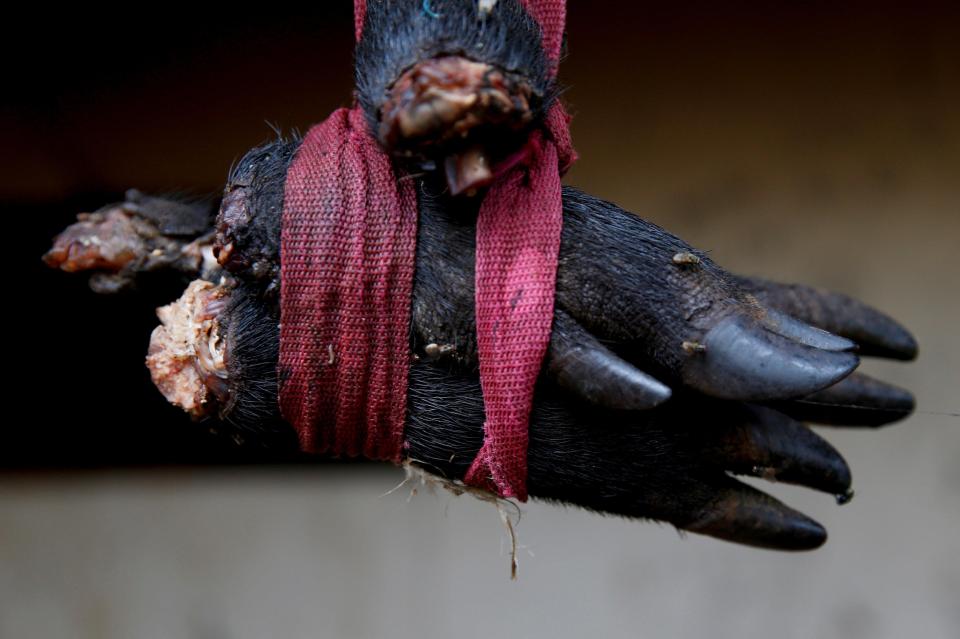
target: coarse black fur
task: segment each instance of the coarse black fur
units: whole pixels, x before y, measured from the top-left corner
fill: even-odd
[[[609,411],[572,399],[543,378],[537,388],[529,429],[527,486],[531,497],[576,505],[593,511],[636,518],[650,518],[743,543],[784,548],[809,548],[823,542],[823,531],[815,523],[728,476],[728,472],[754,474],[769,467],[780,479],[842,494],[851,482],[845,461],[828,445],[806,428],[774,413],[751,418],[750,407],[698,397],[672,403],[650,412]],[[405,457],[431,472],[450,480],[462,479],[483,442],[484,405],[478,374],[420,360],[410,365]],[[244,379],[244,410],[262,420],[248,425],[246,439],[258,438],[257,424],[279,425],[273,367],[246,368],[245,361],[267,364],[278,347],[279,333],[275,319],[262,302],[247,303],[252,299],[241,287],[228,311],[230,324],[257,336],[253,339],[240,338],[231,348],[235,363],[230,372]],[[750,511],[757,521],[744,523],[745,515],[722,505],[732,498]],[[284,433],[270,430],[259,435],[276,438]]]
[[[703,254],[663,229],[611,204],[570,187],[563,187],[564,222],[557,279],[557,305],[598,335],[603,335],[606,345],[640,363],[647,371],[669,380],[675,379],[685,356],[681,348],[682,341],[699,339],[718,318],[751,304],[730,276]],[[419,223],[412,309],[412,333],[414,352],[423,354],[426,344],[450,346],[441,357],[473,370],[477,365],[474,305],[475,220],[481,198],[455,198],[448,195],[439,179],[430,175],[418,182]],[[260,270],[271,274],[267,290],[279,290],[279,241],[285,171],[300,140],[280,140],[255,148],[244,157],[232,173],[226,192],[243,189],[250,228],[233,231],[257,252],[259,263],[274,265]],[[684,252],[695,254],[701,260],[696,268],[680,268],[671,261],[674,255]],[[265,281],[258,274],[239,269],[232,272],[248,281]]]
[[[556,307],[570,317],[574,328],[585,330],[627,361],[672,386],[682,385],[691,356],[682,345],[701,341],[711,329],[730,315],[760,321],[767,312],[750,293],[758,291],[759,281],[733,276],[715,264],[709,257],[663,229],[619,207],[571,187],[562,188],[564,216],[556,285]],[[411,318],[413,352],[474,371],[477,366],[474,289],[475,222],[481,198],[450,197],[439,176],[430,174],[417,181],[419,218]],[[279,291],[279,244],[285,171],[300,141],[282,139],[253,150],[239,163],[246,173],[227,186],[227,193],[243,193],[244,222],[252,228],[233,231],[258,249],[258,259],[269,278],[240,269],[230,269],[245,281],[256,281],[268,291]],[[782,306],[821,325],[825,315],[836,333],[852,336],[874,353],[897,353],[904,358],[915,356],[916,346],[909,334],[891,319],[850,298],[799,287],[765,283],[763,299],[776,309]],[[677,255],[691,256],[693,263],[676,263]]]
[[[854,333],[886,356],[910,358],[916,345],[899,326],[849,299],[733,277],[677,237],[611,204],[571,188],[563,188],[564,223],[557,276],[554,342],[559,330],[579,331],[675,387],[674,399],[654,410],[627,412],[600,408],[559,389],[550,374],[540,375],[530,419],[527,486],[532,496],[624,516],[660,519],[686,529],[754,545],[796,549],[817,547],[826,538],[822,527],[766,495],[737,482],[728,473],[761,475],[843,494],[851,484],[849,470],[837,451],[807,428],[771,408],[713,399],[684,387],[685,382],[707,379],[720,368],[699,368],[700,377],[685,377],[685,368],[706,336],[730,316],[754,322],[727,341],[735,346],[748,331],[765,331],[802,352],[809,330],[792,342],[764,317],[764,309],[748,291],[819,323],[833,321],[838,333]],[[477,368],[474,304],[475,221],[480,198],[451,198],[435,174],[418,180],[419,226],[411,318],[411,347],[420,358],[410,364],[405,452],[409,460],[449,479],[462,479],[483,442],[484,404]],[[279,417],[277,367],[279,344],[280,233],[286,172],[301,141],[280,138],[250,151],[230,173],[216,227],[224,268],[234,276],[228,306],[220,318],[226,344],[230,399],[221,407],[221,418],[238,431],[294,448],[294,431]],[[392,83],[415,62],[442,55],[460,55],[526,77],[539,100],[533,106],[542,115],[557,92],[540,46],[539,28],[515,0],[499,0],[489,15],[481,17],[473,0],[394,1],[370,0],[356,58],[358,98],[372,131],[378,130],[379,110]],[[834,408],[888,408],[891,421],[912,411],[912,397],[870,380],[833,388],[806,408],[829,416]],[[747,384],[765,372],[749,363],[731,386]],[[793,353],[777,351],[767,372]],[[787,386],[779,399],[795,397]],[[847,409],[843,418],[863,419]],[[198,224],[182,212],[187,226]]]
[[[713,322],[749,302],[727,274],[702,253],[668,232],[612,204],[570,187],[563,187],[564,218],[556,287],[556,304],[592,332],[604,336],[604,343],[659,377],[674,380],[685,356],[681,347],[683,341],[700,339]],[[431,343],[454,345],[449,356],[468,366],[476,366],[474,287],[475,221],[480,198],[454,198],[447,195],[441,182],[428,178],[420,182],[418,244],[412,318],[416,348]],[[678,268],[672,260],[677,253],[695,253],[700,261],[696,268]]]
[[[723,473],[686,445],[683,425],[659,420],[668,412],[628,413],[605,411],[562,397],[553,384],[544,380],[538,387],[530,421],[527,484],[531,496],[579,505],[592,510],[635,517],[653,517],[685,526],[717,497],[714,485]],[[462,479],[482,444],[483,399],[477,374],[458,373],[422,363],[411,368],[406,434],[409,458],[433,472],[452,479]]]
[[[819,525],[767,496],[732,479],[728,473],[763,475],[833,493],[844,494],[850,485],[850,471],[839,454],[815,433],[776,410],[736,402],[715,400],[683,387],[683,340],[697,340],[724,316],[763,311],[736,279],[680,239],[618,207],[571,188],[563,188],[564,222],[556,289],[557,314],[571,321],[555,322],[552,343],[563,325],[587,330],[630,361],[676,384],[674,399],[654,410],[637,412],[616,411],[589,404],[558,388],[548,373],[540,377],[530,422],[528,489],[533,497],[561,501],[608,513],[668,521],[680,527],[744,543],[783,548],[808,548],[821,544],[826,535]],[[448,479],[461,479],[483,443],[484,408],[478,373],[474,315],[475,221],[480,198],[451,198],[434,175],[418,180],[419,226],[411,315],[411,348],[420,359],[410,365],[406,433],[407,458]],[[238,279],[225,318],[233,399],[223,411],[228,422],[249,433],[286,434],[290,446],[292,430],[280,419],[275,365],[279,346],[279,300],[268,292],[279,290],[279,248],[285,172],[300,140],[278,140],[251,151],[232,174],[226,192],[240,192],[246,216],[237,219],[255,226],[246,236],[263,259],[276,265],[269,279],[235,269]],[[891,422],[913,409],[910,395],[878,382],[868,397],[841,389],[817,405],[818,413],[831,417],[835,404],[854,425],[892,397],[897,405],[884,419]],[[886,324],[873,321],[863,305],[844,308],[853,315],[852,326],[876,331],[878,343],[885,344]],[[823,293],[805,297],[811,308],[830,299]],[[778,295],[773,284],[769,296],[775,309]],[[676,261],[678,253],[695,259]],[[790,403],[777,405],[789,413]]]
[[[669,521],[682,528],[740,542],[776,548],[812,548],[824,542],[823,527],[766,495],[737,482],[728,473],[761,475],[843,495],[850,484],[849,469],[837,452],[813,432],[775,409],[712,399],[684,384],[680,342],[696,338],[730,313],[740,316],[764,309],[743,290],[751,281],[736,279],[672,235],[607,202],[566,187],[555,321],[551,342],[602,341],[632,362],[673,381],[674,398],[655,410],[626,412],[601,408],[557,387],[550,361],[538,384],[530,423],[528,490],[533,496],[615,514]],[[462,477],[483,441],[483,399],[478,377],[474,319],[473,266],[477,199],[452,199],[431,176],[418,181],[420,218],[411,321],[411,347],[421,360],[411,363],[406,434],[408,459],[452,480]],[[296,435],[279,415],[276,366],[279,340],[279,251],[285,177],[300,140],[279,139],[251,151],[232,172],[216,227],[232,247],[230,299],[221,319],[231,397],[220,409],[225,428],[246,440],[296,450]],[[785,413],[811,415],[833,423],[878,425],[904,417],[914,408],[910,394],[871,379],[856,378],[794,403],[776,404]],[[827,293],[767,283],[760,287],[774,310],[782,303],[814,317],[832,308],[841,316],[830,318],[840,330],[857,334],[881,352],[907,357],[915,346],[900,326],[858,302]]]
[[[556,93],[542,48],[540,27],[523,8],[518,0],[498,0],[489,14],[480,15],[477,0],[430,0],[431,13],[426,12],[422,0],[369,0],[367,6],[363,34],[357,46],[355,57],[355,73],[358,101],[363,108],[372,132],[379,130],[380,108],[387,96],[387,91],[403,72],[422,60],[448,55],[455,55],[494,65],[505,71],[524,76],[529,82],[540,102],[533,105],[539,114],[545,113]]]
[[[226,311],[220,315],[220,328],[226,342],[230,346],[226,363],[230,387],[229,400],[220,409],[221,417],[239,430],[251,432],[290,430],[289,426],[281,420],[277,403],[278,392],[277,365],[279,350],[279,315],[277,305],[262,296],[254,284],[241,283],[232,289]]]
[[[483,402],[478,379],[474,314],[474,246],[477,199],[454,200],[444,196],[440,185],[422,181],[419,190],[420,219],[412,309],[412,348],[423,355],[427,344],[454,345],[439,361],[414,363],[410,373],[407,434],[410,456],[449,478],[461,478],[482,444]],[[676,513],[666,518],[671,504],[638,503],[634,484],[640,476],[658,501],[666,500],[679,476],[693,478],[703,471],[703,463],[677,447],[678,436],[667,437],[657,425],[636,429],[637,417],[558,400],[556,386],[541,383],[531,424],[530,463],[530,491],[536,496],[573,501],[596,509],[678,520]],[[256,429],[260,423],[273,424],[279,419],[275,365],[279,338],[277,301],[260,299],[257,285],[246,280],[234,291],[227,314],[231,378],[237,398],[228,412],[229,421],[247,429]],[[562,254],[571,267],[597,252],[614,253],[608,245],[624,234],[631,234],[638,279],[650,262],[668,261],[676,251],[692,249],[668,233],[606,203],[599,203],[614,212],[613,221],[590,228],[591,198],[573,189],[564,189],[564,199],[573,217],[565,228]],[[278,248],[282,189],[258,183],[250,198],[250,212],[259,232],[273,235],[259,246]],[[238,165],[260,180],[282,179],[281,172],[266,166],[273,163],[285,167],[296,141],[279,140],[253,150]],[[663,485],[658,487],[656,473],[664,473]],[[582,455],[578,460],[568,458],[573,450]],[[573,285],[583,288],[581,280],[573,278]],[[702,480],[691,480],[691,486],[701,486]],[[625,273],[620,273],[613,281],[622,281]],[[670,315],[661,321],[678,321]],[[268,257],[278,261],[278,253]]]
[[[530,426],[528,487],[532,496],[576,504],[597,511],[668,520],[682,527],[716,498],[715,483],[725,483],[720,466],[709,463],[690,446],[689,431],[677,423],[677,408],[638,414],[602,410],[565,399],[550,382],[542,382],[538,388]],[[482,444],[484,416],[483,398],[477,374],[423,361],[411,365],[408,390],[408,413],[405,431],[407,457],[447,479],[462,479]],[[279,329],[274,314],[248,290],[250,285],[241,285],[233,292],[227,312],[231,362],[232,393],[237,396],[227,420],[251,437],[266,429],[267,434],[281,424],[277,402],[276,360],[279,344]]]
[[[256,285],[263,295],[274,298],[279,295],[279,275],[280,227],[287,170],[302,140],[298,134],[288,137],[280,136],[276,139],[250,150],[230,170],[216,227],[216,238],[218,249],[231,245],[230,259],[224,262],[224,268],[237,277]]]

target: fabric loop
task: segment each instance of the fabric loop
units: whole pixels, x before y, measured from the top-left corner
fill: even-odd
[[[560,177],[575,160],[569,129],[570,117],[558,101],[548,110],[544,131],[533,131],[527,145],[526,162],[514,166],[489,187],[479,210],[476,240],[475,297],[480,374],[485,406],[484,444],[464,478],[464,483],[523,501],[527,500],[527,457],[529,421],[535,387],[550,338],[563,215]],[[525,0],[524,5],[541,26],[543,48],[555,75],[562,42],[566,6],[563,0]]]
[[[409,360],[409,329],[417,221],[416,192],[412,180],[397,180],[390,158],[367,130],[360,106],[339,110],[309,131],[287,173],[281,235],[281,317],[279,369],[281,414],[297,429],[304,451],[400,462],[402,458]],[[476,284],[477,339],[485,409],[484,442],[463,481],[506,497],[526,498],[528,423],[535,385],[550,337],[562,223],[561,176],[575,159],[569,132],[569,116],[558,101],[548,111],[543,128],[532,133],[524,149],[503,165],[480,206],[477,225]],[[559,61],[565,15],[564,0],[520,0],[541,26],[542,44],[554,75]],[[355,35],[362,37],[366,0],[355,0]]]

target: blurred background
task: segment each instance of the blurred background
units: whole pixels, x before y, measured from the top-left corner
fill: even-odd
[[[104,298],[89,293],[84,280],[45,270],[38,258],[74,215],[120,199],[128,186],[152,192],[217,193],[229,167],[246,149],[273,136],[266,123],[303,130],[350,99],[352,34],[349,2],[317,3],[312,8],[148,5],[132,13],[81,6],[7,23],[5,97],[0,105],[0,202],[12,257],[5,307],[10,323],[8,415],[0,458],[0,637],[348,637],[601,636],[958,637],[960,625],[960,343],[955,333],[960,315],[960,14],[956,4],[571,2],[568,21],[569,55],[562,68],[580,161],[565,180],[656,221],[736,271],[829,287],[866,300],[906,323],[920,340],[921,356],[913,365],[867,362],[863,370],[916,391],[919,411],[907,421],[878,431],[821,430],[852,465],[857,498],[841,509],[828,496],[783,486],[763,487],[824,523],[832,538],[813,554],[779,554],[676,533],[670,526],[631,522],[535,503],[522,506],[520,580],[510,582],[506,538],[494,508],[471,499],[409,492],[398,469],[363,464],[310,464],[263,453],[208,432],[163,402],[142,365],[155,308],[180,292],[159,288],[142,297]]]

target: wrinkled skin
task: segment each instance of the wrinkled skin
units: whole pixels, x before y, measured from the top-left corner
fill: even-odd
[[[917,349],[908,333],[884,315],[842,295],[733,277],[677,238],[631,214],[574,189],[564,189],[565,225],[557,283],[557,307],[550,352],[537,393],[531,422],[528,485],[532,497],[566,502],[603,512],[668,521],[677,527],[747,544],[784,549],[808,549],[824,543],[825,531],[815,522],[770,497],[731,478],[728,473],[755,475],[842,495],[850,489],[850,472],[841,456],[826,441],[787,415],[829,423],[876,426],[904,417],[914,408],[908,392],[856,374],[813,394],[786,387],[767,406],[708,395],[684,381],[689,360],[706,353],[684,351],[682,341],[701,339],[710,354],[710,331],[730,316],[756,318],[761,311],[787,310],[812,320],[825,313],[835,331],[857,339],[862,351],[909,359]],[[472,201],[447,199],[429,179],[421,183],[417,265],[413,295],[411,347],[420,359],[411,366],[406,434],[410,458],[428,470],[453,479],[461,478],[482,442],[483,404],[477,370],[473,318]],[[217,222],[215,247],[232,244],[229,257],[222,260],[229,279],[229,301],[220,318],[228,352],[228,397],[216,406],[219,418],[249,438],[289,429],[280,419],[276,399],[276,378],[279,271],[276,267],[283,176],[298,142],[280,140],[250,151],[231,174]],[[656,372],[674,396],[651,410],[623,410],[635,398],[623,375],[605,375],[601,365],[612,357],[626,367]],[[677,264],[672,257],[679,252],[700,256],[699,264]],[[688,309],[717,308],[723,311],[690,318]],[[585,369],[553,364],[563,358],[587,364]],[[786,340],[788,347],[779,357],[790,359],[798,342]],[[846,351],[811,349],[831,357]],[[756,377],[766,379],[770,372],[757,369]],[[767,331],[760,320],[750,326]],[[684,284],[692,274],[697,285]]]
[[[775,287],[770,294],[781,298],[772,303],[762,283],[728,277],[703,254],[654,227],[639,225],[617,207],[567,190],[564,194],[564,231],[556,299],[558,309],[548,359],[549,371],[562,386],[587,399],[617,409],[648,409],[668,400],[671,386],[686,385],[717,398],[757,401],[799,397],[824,389],[848,375],[858,365],[853,342],[815,330],[797,318],[844,333],[856,315],[871,315],[857,341],[868,345],[880,338],[897,344],[884,355],[911,356],[913,340],[896,325],[862,308],[845,309],[846,324],[833,326],[829,317],[845,303],[799,293],[803,299],[791,304],[792,295]],[[559,92],[555,75],[540,43],[540,29],[519,0],[502,0],[486,13],[473,0],[450,0],[434,16],[415,2],[369,2],[355,58],[358,103],[383,148],[395,157],[398,174],[427,175],[420,183],[421,232],[418,242],[431,259],[418,261],[418,281],[437,283],[428,304],[414,302],[414,326],[424,328],[419,337],[446,358],[475,366],[472,263],[476,217],[481,197],[454,197],[460,193],[472,193],[520,155],[530,130],[543,127],[544,116]],[[789,309],[792,317],[781,314],[776,302]],[[622,260],[618,256],[624,244],[631,244]]]
[[[857,353],[909,360],[917,354],[913,337],[891,319],[848,297],[814,289],[733,276],[676,237],[607,202],[567,188],[552,335],[530,422],[528,489],[532,496],[625,516],[663,520],[680,528],[745,544],[782,549],[810,549],[823,543],[827,534],[818,523],[730,477],[732,472],[799,484],[847,498],[851,480],[846,463],[833,447],[794,418],[840,425],[880,426],[910,414],[914,398],[907,392],[852,372],[859,362]],[[398,171],[417,175],[420,219],[411,319],[411,347],[418,360],[411,364],[406,431],[409,460],[450,479],[461,479],[482,443],[483,401],[478,378],[474,310],[474,236],[479,198],[451,196],[483,188],[496,164],[516,151],[558,94],[540,50],[537,27],[514,0],[501,0],[484,20],[477,19],[475,2],[445,2],[437,18],[425,19],[420,2],[370,2],[357,58],[357,95],[372,132],[396,159]],[[279,140],[250,151],[231,174],[215,225],[195,233],[198,239],[214,230],[214,252],[224,273],[211,269],[192,273],[216,282],[226,273],[219,324],[228,372],[207,408],[232,427],[263,438],[286,429],[277,408],[279,238],[285,174],[300,141]],[[81,238],[111,233],[109,228],[87,226],[66,231],[52,253],[68,257],[70,241],[94,271],[100,262]],[[114,224],[114,228],[142,227],[146,218],[131,207],[119,207],[138,224]],[[139,260],[123,254],[124,277],[135,281]]]

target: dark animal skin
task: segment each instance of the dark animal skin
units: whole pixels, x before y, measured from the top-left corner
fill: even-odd
[[[749,321],[748,331],[780,338],[773,346],[782,348],[783,358],[813,354],[828,364],[850,358],[845,340],[811,328],[799,338],[780,310],[788,309],[814,319],[827,314],[832,328],[876,353],[910,360],[917,348],[909,333],[885,315],[844,295],[732,276],[678,238],[624,210],[572,188],[564,188],[564,226],[557,283],[557,310],[548,366],[555,378],[565,373],[553,363],[592,339],[587,330],[599,336],[601,342],[633,363],[669,381],[671,386],[690,385],[704,393],[731,400],[723,379],[690,382],[689,370],[707,358],[684,351],[684,341],[710,344],[709,335],[732,317]],[[419,183],[420,218],[412,315],[414,352],[469,370],[477,369],[474,312],[474,222],[478,200],[445,196],[441,183],[428,177]],[[224,267],[240,280],[256,285],[268,295],[279,288],[278,269],[244,267],[258,261],[277,264],[282,190],[278,184],[299,140],[278,140],[250,151],[232,172],[225,192],[244,196],[225,199],[214,247],[232,243],[232,259]],[[749,387],[765,380],[741,380],[735,399],[760,400],[800,397],[831,385],[851,371],[852,366],[840,375],[830,372],[808,389],[806,379],[791,387],[789,376],[773,392],[761,387],[757,396],[749,396]],[[225,219],[244,220],[260,231],[231,230]],[[675,255],[696,255],[697,264],[676,264]],[[614,408],[632,408],[623,394],[610,402]],[[768,309],[744,285],[758,291],[762,285]],[[620,379],[595,368],[601,379]],[[723,371],[722,356],[710,364]],[[776,373],[767,368],[762,375],[768,378]]]
[[[840,454],[809,429],[767,408],[693,398],[674,402],[650,412],[609,411],[566,398],[546,380],[538,388],[530,426],[528,486],[532,497],[577,505],[598,512],[667,521],[680,528],[746,544],[789,550],[810,549],[824,543],[827,534],[818,523],[728,476],[726,472],[763,475],[833,493],[844,493],[850,488],[850,472]],[[483,403],[478,375],[421,361],[411,365],[408,395],[408,418],[405,432],[410,460],[448,479],[461,479],[482,443]],[[267,305],[252,300],[250,290],[236,291],[236,301],[225,314],[233,359],[230,378],[236,383],[238,401],[226,418],[242,427],[245,437],[257,436],[262,424],[277,425],[276,376],[266,364],[278,346],[277,316]]]
[[[531,496],[623,516],[664,520],[680,528],[741,543],[780,549],[812,549],[827,537],[820,524],[730,477],[728,473],[757,475],[846,496],[852,481],[845,461],[828,443],[789,416],[835,424],[878,426],[906,416],[914,407],[910,393],[860,375],[847,377],[857,364],[854,340],[862,353],[908,360],[917,354],[914,339],[894,321],[857,301],[838,294],[733,276],[671,234],[617,207],[575,189],[565,188],[563,232],[551,343],[531,415],[528,483]],[[474,315],[474,235],[478,198],[453,198],[438,173],[417,175],[420,217],[411,321],[411,347],[419,359],[411,364],[406,433],[410,461],[449,479],[461,479],[482,441],[483,403],[478,377]],[[227,309],[218,317],[226,345],[229,394],[219,407],[220,419],[246,436],[291,445],[290,428],[278,417],[276,369],[278,346],[279,239],[284,177],[300,141],[281,139],[251,150],[231,172],[216,225],[215,251],[231,287]],[[433,72],[433,59],[455,56],[505,74],[507,89],[530,93],[528,129],[537,125],[558,93],[539,45],[538,28],[515,0],[500,0],[489,15],[478,21],[476,2],[435,2],[438,18],[424,13],[422,2],[369,2],[363,37],[356,52],[357,96],[373,132],[392,131],[383,106],[397,103],[393,85],[418,64]],[[506,155],[523,141],[526,130],[481,118],[459,138],[439,130],[422,140],[380,136],[403,170],[432,171],[445,158],[458,157],[455,167],[474,160],[478,143],[487,161]],[[469,78],[460,90],[489,89]],[[70,237],[60,242],[60,254],[69,254]],[[219,273],[202,273],[213,282]]]
[[[805,396],[838,382],[858,365],[853,342],[823,333],[760,304],[756,296],[698,252],[662,230],[643,225],[617,207],[568,189],[564,194],[565,231],[557,285],[557,316],[547,364],[553,377],[576,394],[615,409],[649,409],[669,399],[671,386],[686,385],[717,398],[759,401]],[[492,178],[495,161],[523,144],[526,134],[502,123],[497,113],[469,113],[462,102],[482,103],[490,87],[473,72],[449,72],[450,60],[462,60],[461,68],[485,67],[483,76],[506,75],[530,89],[533,100],[530,128],[538,126],[558,91],[542,48],[539,28],[517,0],[501,0],[485,15],[472,0],[448,0],[428,11],[418,2],[369,2],[356,54],[357,95],[372,132],[379,133],[380,142],[409,172],[443,166],[447,190],[435,170],[420,181],[421,253],[430,258],[418,261],[418,282],[437,288],[414,301],[413,322],[418,336],[438,354],[475,365],[472,256],[478,198],[451,198],[448,193],[471,192]],[[910,336],[901,330],[901,352],[910,351]],[[525,92],[514,93],[514,104],[527,103]],[[412,82],[411,69],[422,73]],[[421,101],[411,95],[434,96]]]
[[[727,473],[756,475],[843,495],[850,489],[850,472],[842,458],[827,442],[786,415],[837,424],[875,426],[902,418],[913,410],[911,394],[864,376],[853,376],[824,390],[792,401],[790,392],[775,398],[775,408],[708,397],[683,382],[688,359],[703,354],[674,348],[680,339],[705,332],[708,349],[710,329],[745,309],[777,318],[780,330],[810,340],[777,313],[786,309],[814,319],[825,308],[836,309],[829,321],[839,333],[854,336],[876,352],[908,360],[917,348],[907,332],[892,320],[854,300],[830,292],[736,278],[669,233],[609,203],[568,187],[564,192],[565,225],[557,284],[557,310],[551,348],[537,392],[531,427],[528,486],[533,497],[574,504],[600,512],[667,521],[680,528],[746,544],[783,549],[810,549],[823,543],[826,533],[816,522],[732,478]],[[477,374],[473,312],[473,200],[449,199],[439,182],[427,177],[419,183],[421,218],[412,309],[411,347],[420,359],[411,365],[407,431],[410,459],[449,479],[460,478],[482,442],[483,403]],[[277,400],[279,229],[285,172],[300,140],[279,139],[252,150],[232,169],[216,227],[216,242],[232,290],[225,310],[219,318],[227,347],[228,399],[218,408],[225,428],[281,446],[294,446],[290,428],[279,418]],[[551,361],[576,347],[582,349],[574,361],[588,360],[600,342],[591,342],[582,325],[596,331],[608,348],[671,381],[675,396],[659,408],[646,411],[613,410],[579,399],[562,389],[563,375]],[[835,349],[834,336],[818,331],[819,345]],[[766,308],[755,301],[746,286],[764,293]],[[699,262],[674,261],[676,254],[699,256]],[[580,370],[589,379],[596,370]]]
[[[531,425],[529,488],[534,497],[572,503],[596,511],[668,521],[681,528],[748,544],[786,549],[812,548],[824,542],[826,532],[814,521],[729,477],[726,472],[759,475],[841,495],[850,489],[850,472],[841,456],[821,438],[784,414],[818,402],[823,420],[875,425],[901,418],[913,409],[910,394],[873,380],[874,395],[853,397],[844,381],[830,389],[834,397],[778,402],[781,412],[753,404],[715,400],[685,389],[663,407],[645,412],[609,410],[570,397],[551,380],[549,363],[538,390]],[[663,345],[678,341],[690,330],[686,310],[746,298],[737,280],[672,235],[612,205],[573,189],[564,189],[565,225],[553,341],[580,340],[566,307],[580,313],[586,304],[594,325],[614,337],[607,344],[653,366],[670,379],[673,359],[657,356]],[[424,180],[420,186],[421,219],[412,312],[412,348],[421,358],[411,366],[407,434],[409,458],[446,478],[461,479],[482,441],[483,405],[477,372],[474,334],[471,200],[452,200],[439,193],[443,188]],[[250,151],[231,174],[227,194],[244,187],[244,198],[231,198],[229,208],[243,206],[250,226],[264,232],[232,233],[234,260],[225,266],[238,281],[223,319],[227,336],[232,403],[221,417],[249,435],[283,428],[277,412],[275,368],[278,336],[277,280],[263,274],[278,271],[237,267],[256,262],[244,254],[275,260],[283,191],[270,182],[282,176],[298,140],[279,140]],[[687,251],[701,256],[699,284],[692,287],[675,283],[673,254]],[[869,318],[884,317],[879,327],[889,331],[892,321],[850,299],[858,327],[864,311]],[[617,305],[583,297],[585,282],[592,282],[597,294],[619,299]],[[642,293],[641,308],[630,310],[628,289]],[[719,281],[704,284],[705,273]],[[882,403],[884,419],[876,417]]]
[[[262,283],[264,295],[272,299],[279,295],[280,218],[282,213],[283,191],[287,168],[299,145],[299,141],[283,142],[255,148],[247,153],[232,169],[224,193],[216,223],[216,238],[213,251],[219,263],[227,270],[240,275],[247,281]]]
[[[549,68],[541,47],[539,27],[516,0],[497,1],[490,13],[478,20],[477,2],[461,1],[437,3],[436,18],[426,14],[420,1],[385,2],[377,1],[368,2],[362,37],[358,43],[355,58],[355,76],[358,102],[363,107],[371,131],[381,131],[381,109],[388,98],[389,90],[402,74],[418,63],[448,56],[457,56],[489,65],[508,74],[522,77],[532,92],[531,114],[534,121],[539,120],[556,96],[557,90],[549,74]],[[483,137],[485,145],[498,136],[495,131],[481,127],[470,137]],[[515,143],[525,137],[513,135],[508,137]],[[465,146],[469,141],[461,139],[454,146]],[[405,155],[411,150],[407,147],[403,149]]]
[[[498,1],[482,21],[478,20],[476,1],[436,3],[438,10],[436,19],[425,15],[421,1],[390,2],[376,0],[368,2],[362,37],[356,49],[356,83],[358,99],[370,119],[371,131],[379,128],[378,110],[386,95],[387,88],[406,70],[422,60],[450,55],[461,55],[528,78],[536,93],[546,100],[552,97],[553,87],[540,43],[540,28],[515,0]]]

